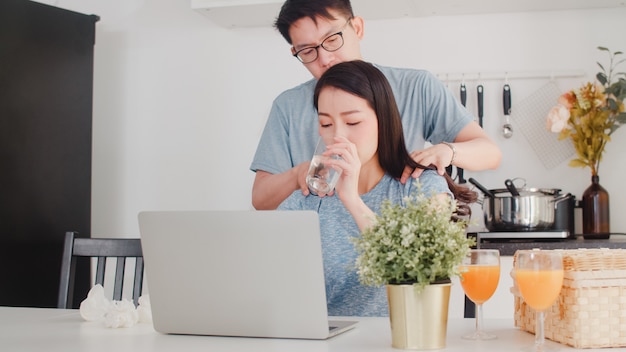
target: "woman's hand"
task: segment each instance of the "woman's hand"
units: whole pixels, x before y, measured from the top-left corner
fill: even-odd
[[[338,196],[343,204],[354,219],[360,231],[362,231],[371,225],[375,218],[374,212],[364,203],[359,194],[359,180],[361,168],[361,161],[355,145],[345,138],[341,137],[334,137],[335,144],[326,147],[329,155],[340,155],[341,159],[332,160],[332,166],[337,167],[342,169],[342,173],[336,187]]]
[[[340,159],[334,159],[326,163],[335,168],[343,170],[336,186],[336,190],[341,200],[345,204],[347,200],[359,198],[358,188],[358,184],[361,166],[361,162],[355,144],[352,143],[344,137],[335,137],[334,140],[335,143],[327,147],[326,155],[337,155],[341,157]]]

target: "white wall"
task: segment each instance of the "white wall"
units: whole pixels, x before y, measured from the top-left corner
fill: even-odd
[[[138,236],[136,213],[149,209],[249,209],[253,174],[248,168],[273,98],[281,91],[309,78],[309,74],[289,53],[289,47],[272,28],[226,29],[215,24],[190,8],[189,0],[155,0],[145,1],[47,0],[50,4],[84,13],[93,13],[102,17],[97,26],[94,101],[93,188],[92,233],[110,236]],[[366,34],[362,44],[364,59],[382,64],[429,69],[445,81],[446,73],[512,73],[581,70],[588,76],[555,81],[564,92],[595,76],[596,61],[606,59],[595,47],[601,45],[617,50],[626,50],[622,34],[626,29],[626,8],[607,9],[464,16],[432,17],[366,21]],[[569,168],[566,161],[551,170],[546,169],[519,130],[508,140],[501,137],[502,114],[501,91],[504,80],[481,81],[485,86],[485,129],[503,149],[504,157],[500,170],[467,173],[491,188],[501,188],[505,178],[524,177],[530,186],[560,188],[580,197],[590,181],[589,170]],[[624,131],[619,130],[607,148],[601,171],[601,182],[611,193],[612,231],[626,231],[626,218],[619,215],[626,202],[620,176],[626,171],[622,161],[625,144]],[[511,79],[513,106],[547,83],[546,79]],[[476,114],[475,81],[468,80],[468,108]],[[448,82],[450,88],[458,95],[458,82]]]
[[[102,16],[97,25],[94,100],[92,231],[94,235],[135,237],[139,235],[136,217],[139,211],[154,209],[249,209],[253,173],[248,169],[273,99],[280,92],[309,78],[309,74],[289,53],[289,47],[273,28],[225,29],[190,9],[188,0],[40,0],[45,3],[84,13]],[[445,81],[445,73],[584,71],[585,77],[555,80],[560,89],[565,91],[593,78],[597,69],[595,62],[607,58],[594,48],[600,45],[625,52],[626,7],[606,9],[486,15],[366,20],[366,34],[362,44],[364,59],[382,64],[429,69]],[[499,131],[503,122],[501,90],[504,80],[487,80],[485,84],[485,129],[502,148],[505,157],[499,170],[465,174],[477,179],[490,188],[501,188],[505,178],[524,177],[530,186],[562,189],[579,197],[590,182],[590,170],[569,168],[566,161],[552,169],[546,169],[518,128],[512,139],[504,139]],[[624,158],[626,131],[619,130],[608,145],[600,172],[601,182],[611,193],[611,230],[626,232],[626,217],[622,216],[626,201],[621,175],[626,173]],[[510,79],[513,107],[549,81],[545,79]],[[476,114],[475,81],[468,81],[468,108]],[[485,313],[489,316],[499,309],[487,303]],[[457,95],[458,82],[447,82]],[[502,297],[507,307],[511,297]]]

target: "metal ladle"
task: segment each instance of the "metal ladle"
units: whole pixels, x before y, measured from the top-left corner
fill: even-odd
[[[513,130],[512,125],[511,125],[509,120],[509,116],[507,114],[505,123],[503,126],[503,136],[506,138],[510,138],[513,134]]]
[[[502,128],[504,138],[510,138],[513,134],[513,128],[510,122],[511,100],[511,92],[509,84],[505,84],[503,88],[503,104],[505,120],[505,123]]]

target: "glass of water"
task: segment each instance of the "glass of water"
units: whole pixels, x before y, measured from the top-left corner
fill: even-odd
[[[306,182],[311,193],[319,196],[331,193],[334,189],[343,169],[330,167],[326,162],[327,160],[334,159],[340,159],[341,157],[337,155],[323,155],[326,150],[326,145],[323,138],[319,138],[318,142],[307,173]]]

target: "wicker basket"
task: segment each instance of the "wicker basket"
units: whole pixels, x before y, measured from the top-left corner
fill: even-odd
[[[564,270],[564,282],[559,298],[546,313],[545,328],[545,338],[579,348],[626,347],[626,250],[616,249],[578,249],[576,250],[558,250],[563,254]],[[512,291],[515,297],[515,326],[534,334],[535,326],[535,313],[524,301],[519,294],[517,288],[513,286]]]

